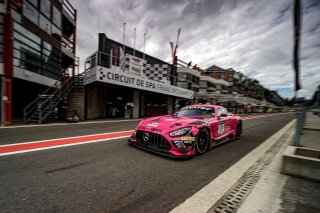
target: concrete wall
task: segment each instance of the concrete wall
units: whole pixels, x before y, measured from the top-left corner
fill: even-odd
[[[72,110],[76,110],[77,113],[80,118],[80,120],[84,120],[84,116],[85,102],[85,95],[84,91],[73,91],[69,96],[69,109]]]
[[[283,161],[281,171],[284,174],[302,178],[313,180],[319,182],[320,182],[320,161],[318,158],[314,157],[307,157],[302,155],[298,155],[298,150],[303,150],[311,152],[314,156],[318,156],[320,155],[320,151],[318,150],[299,147],[289,146],[288,147],[283,155]]]
[[[87,119],[91,119],[102,118],[106,116],[106,89],[103,87],[87,85]]]
[[[133,93],[133,105],[134,103],[133,112],[133,118],[139,118],[139,114],[140,102],[140,92],[138,90],[134,90]]]

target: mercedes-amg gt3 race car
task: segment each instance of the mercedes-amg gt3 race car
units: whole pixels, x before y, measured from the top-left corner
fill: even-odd
[[[223,107],[216,105],[191,105],[182,108],[173,114],[149,118],[140,121],[134,133],[129,139],[129,143],[140,148],[168,156],[185,158],[188,157],[192,157],[196,154],[202,154],[219,144],[239,138],[242,132],[242,123],[241,118],[230,113]]]

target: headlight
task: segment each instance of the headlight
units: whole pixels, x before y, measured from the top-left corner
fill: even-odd
[[[186,127],[184,128],[180,128],[182,129],[175,130],[169,133],[171,134],[168,134],[172,137],[175,137],[184,135],[192,128],[190,127]]]

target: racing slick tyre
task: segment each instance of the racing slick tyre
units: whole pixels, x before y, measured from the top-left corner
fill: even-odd
[[[242,123],[243,122],[239,121],[236,127],[236,139],[240,138],[240,137],[242,133]]]
[[[200,130],[196,138],[195,145],[197,155],[198,154],[203,154],[207,151],[210,139],[210,137],[209,133],[207,129],[204,128]]]

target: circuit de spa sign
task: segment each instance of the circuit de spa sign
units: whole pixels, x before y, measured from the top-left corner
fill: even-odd
[[[193,91],[178,87],[151,80],[151,79],[139,77],[135,75],[122,72],[103,67],[97,66],[85,72],[85,79],[84,83],[87,84],[97,81],[112,84],[129,87],[158,93],[179,97],[189,99],[193,99],[194,93]]]

